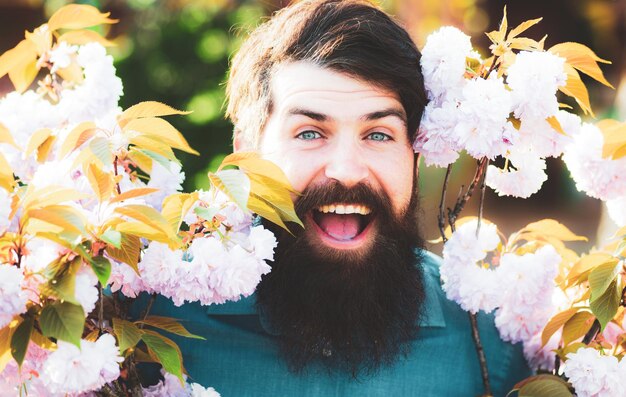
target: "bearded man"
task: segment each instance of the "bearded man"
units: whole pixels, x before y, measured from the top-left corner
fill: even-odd
[[[157,301],[151,313],[183,319],[191,332],[206,337],[206,341],[178,339],[191,380],[213,387],[225,396],[477,396],[484,390],[467,314],[455,303],[446,299],[440,285],[437,257],[423,250],[419,232],[417,180],[418,162],[411,144],[427,101],[420,71],[420,54],[406,31],[378,8],[362,0],[310,0],[283,9],[252,33],[233,60],[228,85],[228,114],[235,126],[234,151],[254,150],[280,166],[300,196],[295,197],[296,211],[306,227],[291,235],[274,227],[279,241],[271,272],[263,278],[254,295],[245,299],[209,308],[190,303],[178,309],[164,300]],[[494,395],[505,395],[516,382],[529,375],[520,347],[501,342],[491,316],[477,316]]]

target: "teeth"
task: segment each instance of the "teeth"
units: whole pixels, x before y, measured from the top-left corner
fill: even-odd
[[[318,211],[325,213],[348,214],[354,214],[354,213],[362,215],[367,215],[372,211],[365,206],[361,205],[353,204],[335,204],[333,205],[325,205],[318,208]]]

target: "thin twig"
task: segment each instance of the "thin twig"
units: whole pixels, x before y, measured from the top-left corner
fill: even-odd
[[[601,326],[600,327],[600,322],[596,319],[589,330],[585,335],[582,341],[582,343],[583,343],[587,345],[594,339],[600,330]]]
[[[486,188],[486,182],[487,172],[489,161],[487,158],[483,171],[482,181],[480,186],[481,194],[479,202],[479,209],[477,222],[476,235],[478,237],[480,230],[483,214],[484,203]]]
[[[113,164],[114,172],[115,177],[117,178],[118,174],[117,165],[118,161],[118,157],[116,156],[115,155]],[[116,181],[116,188],[118,196],[120,193],[121,195],[121,190],[119,182]]]
[[[465,205],[469,200],[471,198],[476,187],[480,181],[485,169],[488,159],[486,158],[479,160],[473,179],[464,194],[459,194],[453,210],[449,211],[448,217],[448,221],[451,226],[456,220],[458,216],[463,209]]]
[[[99,295],[99,303],[98,320],[98,324],[99,332],[101,335],[104,327],[104,301],[103,288],[101,283],[99,281],[98,285]]]
[[[155,293],[151,295],[147,305],[144,311],[140,317],[141,317],[142,321],[145,321],[147,318],[154,303],[158,294]],[[139,328],[143,328],[144,324],[143,322],[139,324]]]
[[[481,369],[481,374],[483,383],[484,391],[484,395],[489,396],[493,396],[491,389],[489,377],[487,367],[486,357],[484,351],[480,338],[478,330],[476,314],[470,312],[469,315],[471,325],[472,333],[473,340],[476,348]]]
[[[439,205],[438,225],[444,244],[447,242],[447,238],[445,234],[445,215],[444,211],[446,194],[448,186],[452,165],[451,163],[447,168],[442,188],[441,199]]]

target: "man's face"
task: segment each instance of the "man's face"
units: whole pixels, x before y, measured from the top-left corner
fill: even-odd
[[[320,67],[308,62],[296,62],[282,65],[272,78],[273,109],[262,135],[259,150],[263,157],[274,162],[280,166],[295,189],[301,191],[313,186],[322,186],[335,181],[349,189],[362,183],[390,198],[390,210],[396,217],[405,212],[410,201],[414,178],[414,154],[408,139],[405,112],[397,96],[391,92],[341,73]],[[305,232],[312,245],[328,250],[350,253],[364,253],[368,251],[377,232],[376,212],[359,202],[336,202],[310,211],[304,215]]]

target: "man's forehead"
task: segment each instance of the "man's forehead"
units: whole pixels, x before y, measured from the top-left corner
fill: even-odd
[[[272,75],[271,84],[272,97],[274,104],[300,98],[309,95],[322,100],[349,100],[355,97],[377,99],[384,101],[394,101],[400,106],[398,95],[375,84],[358,79],[346,74],[316,65],[310,62],[293,62],[280,65]]]

